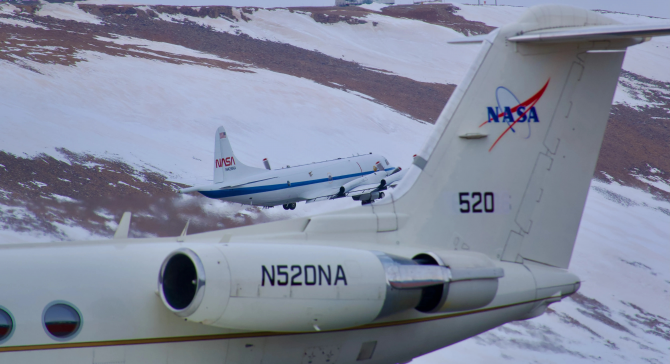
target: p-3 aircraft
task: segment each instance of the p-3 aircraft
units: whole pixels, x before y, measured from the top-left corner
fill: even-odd
[[[252,167],[244,164],[235,156],[225,129],[221,125],[215,133],[214,184],[185,188],[180,190],[181,193],[198,192],[207,197],[244,204],[270,207],[281,204],[285,210],[295,209],[297,201],[306,201],[311,202],[348,196],[365,204],[384,197],[384,190],[395,185],[404,175],[400,168],[391,167],[386,157],[372,153],[327,161],[272,170],[268,160],[264,159],[265,169]]]
[[[626,49],[652,36],[670,34],[670,25],[623,26],[601,14],[565,6],[543,5],[530,8],[519,20],[483,36],[463,38],[468,42],[481,42],[481,51],[439,117],[433,133],[399,185],[383,199],[367,205],[321,215],[171,238],[128,239],[129,214],[124,214],[113,240],[99,241],[0,245],[0,362],[16,364],[39,363],[89,364],[93,363],[160,364],[261,363],[399,363],[468,338],[508,322],[533,318],[579,289],[581,280],[567,270]]]

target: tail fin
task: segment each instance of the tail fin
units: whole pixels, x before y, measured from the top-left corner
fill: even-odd
[[[434,132],[402,183],[393,194],[394,211],[411,217],[397,232],[403,240],[450,249],[472,249],[502,260],[521,262],[526,259],[564,268],[568,266],[603,136],[626,47],[642,42],[638,28],[621,25],[597,13],[565,6],[542,5],[530,8],[517,22],[493,32],[483,42],[483,49],[440,115]],[[669,27],[651,29],[654,34],[668,33]],[[384,208],[385,199],[374,207],[376,211]],[[554,32],[569,35],[551,37]]]
[[[214,146],[215,151],[214,154],[214,183],[220,183],[239,179],[265,171],[264,169],[256,168],[245,165],[235,156],[230,143],[229,138],[223,126],[220,126],[217,130],[215,135]]]

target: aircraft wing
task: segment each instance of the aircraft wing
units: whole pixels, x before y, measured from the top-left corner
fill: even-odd
[[[306,203],[335,199],[345,197],[355,197],[385,190],[388,188],[395,188],[400,179],[405,175],[405,171],[399,168],[389,175],[383,178],[383,182],[368,183],[366,184],[358,185],[350,189],[343,192],[311,198],[306,200]]]
[[[309,203],[321,201],[330,200],[346,197],[355,197],[376,192],[385,190],[388,188],[395,188],[397,184],[397,181],[391,185],[387,185],[383,188],[379,188],[379,184],[372,184],[360,186],[350,191],[343,194],[334,194],[322,196],[306,200],[305,202]]]
[[[393,188],[397,185],[397,181],[392,184],[388,184],[381,188],[379,184],[372,184],[359,186],[346,193],[346,196],[350,197],[362,195],[367,193],[386,190],[388,188]]]

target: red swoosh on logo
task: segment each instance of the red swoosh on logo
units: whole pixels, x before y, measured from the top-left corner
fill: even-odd
[[[521,115],[511,124],[508,127],[496,140],[490,148],[489,151],[491,151],[501,138],[525,115],[539,100],[542,96],[546,89],[551,79],[548,79],[544,86],[535,94],[531,97],[525,101],[511,108],[511,112],[515,112],[520,106],[524,106],[526,108],[524,113]],[[479,127],[486,125],[491,119],[489,119],[480,125]],[[504,112],[498,115],[499,117],[504,116]]]

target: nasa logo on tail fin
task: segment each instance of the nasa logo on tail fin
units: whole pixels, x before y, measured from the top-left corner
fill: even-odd
[[[496,96],[497,106],[491,106],[487,107],[488,120],[479,125],[480,128],[489,124],[501,123],[506,125],[506,127],[492,144],[489,150],[489,153],[507,132],[517,133],[518,129],[522,128],[525,130],[518,132],[520,136],[525,139],[530,138],[532,129],[532,123],[539,123],[540,121],[535,105],[542,97],[549,84],[550,80],[547,80],[543,87],[531,97],[522,102],[506,87],[501,86],[496,89]],[[524,128],[520,125],[515,125],[518,123],[526,124],[527,128]]]
[[[215,134],[214,150],[215,149],[213,173],[214,173],[214,183],[219,183],[242,179],[255,174],[266,171],[265,169],[255,168],[243,164],[235,155],[231,146],[229,137],[222,125],[217,130]]]

